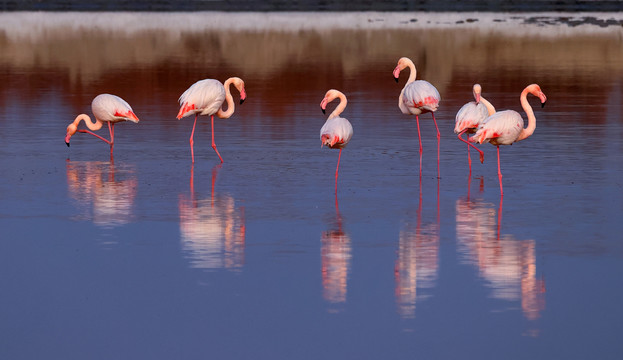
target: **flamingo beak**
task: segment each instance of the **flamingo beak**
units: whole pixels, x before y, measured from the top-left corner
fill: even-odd
[[[544,107],[547,100],[547,98],[543,92],[540,92],[538,96],[540,99],[542,104],[541,105],[542,109]]]
[[[475,99],[477,104],[480,103],[480,94],[478,93],[475,94]]]
[[[243,104],[244,100],[245,102],[246,97],[246,93],[244,89],[242,89],[241,93],[240,104]]]
[[[400,68],[398,65],[394,70],[393,72],[393,76],[396,82],[397,84],[399,80]]]
[[[68,148],[69,146],[70,148],[70,141],[71,135],[68,133],[67,133],[65,138],[65,142]]]
[[[325,110],[328,103],[328,99],[326,98],[324,98],[321,102],[320,106],[323,114],[326,114],[326,111]]]

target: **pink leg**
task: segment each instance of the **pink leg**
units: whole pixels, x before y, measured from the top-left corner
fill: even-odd
[[[194,139],[194,133],[198,115],[196,113],[195,120],[193,126],[192,133],[191,131],[191,136],[189,141],[191,149],[191,155],[192,163],[194,163],[194,142],[193,137]]]
[[[437,133],[438,147],[437,145],[438,159],[438,178],[440,178],[440,165],[439,167],[440,159],[440,134],[434,115],[435,114],[431,112],[435,125]]]
[[[470,141],[465,140],[461,137],[463,133],[467,131],[467,128],[460,133],[458,135],[458,139],[464,142],[468,145],[468,161],[470,165],[470,174],[471,172],[471,160],[469,157],[469,148],[470,146],[477,150],[479,153],[481,163],[485,162],[484,161],[484,153],[479,149],[469,142]]]
[[[417,114],[416,117],[416,121],[418,133],[419,146],[420,164],[420,176],[421,178],[422,170],[422,146],[420,130],[419,123],[419,118]]]
[[[212,146],[215,151],[217,154],[222,164],[223,162],[223,160],[216,146],[214,139],[214,129],[213,114],[211,117],[211,123],[212,141]]]
[[[111,160],[113,156],[114,140],[114,123],[108,122],[109,131],[111,140],[110,141],[110,150]]]
[[[335,192],[337,195],[337,187],[338,175],[339,167],[341,156],[342,148],[340,148],[337,165],[335,176]]]
[[[90,134],[102,140],[108,144],[110,145],[111,143],[110,141],[88,130],[80,129],[76,132],[86,133]]]
[[[500,159],[499,144],[497,147],[498,165],[498,174],[500,187],[501,197],[503,197],[504,193],[503,195],[502,179],[502,175],[500,165]]]

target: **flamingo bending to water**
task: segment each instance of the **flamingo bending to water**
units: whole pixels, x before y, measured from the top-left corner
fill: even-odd
[[[510,145],[518,141],[525,139],[533,134],[536,127],[536,119],[533,111],[527,99],[527,94],[529,93],[539,98],[543,108],[547,99],[538,84],[530,84],[521,93],[520,100],[522,107],[528,118],[528,126],[524,129],[524,121],[520,114],[513,110],[500,111],[490,116],[479,126],[477,131],[474,136],[470,137],[468,141],[481,143],[488,142],[497,147],[498,167],[498,175],[499,179],[501,196],[503,197],[502,178],[500,164],[499,145]]]
[[[340,102],[333,112],[329,116],[325,123],[322,127],[320,131],[321,147],[326,145],[330,148],[339,148],[339,152],[337,166],[335,174],[335,190],[337,194],[337,183],[339,167],[342,149],[348,144],[353,134],[353,129],[351,123],[346,119],[339,116],[342,113],[346,106],[347,102],[346,96],[341,92],[331,88],[326,94],[320,104],[323,113],[325,113],[327,104],[339,97]]]
[[[462,106],[456,115],[454,132],[458,135],[458,139],[468,144],[468,161],[470,172],[471,174],[471,159],[469,149],[470,146],[477,150],[480,155],[480,162],[483,163],[484,159],[484,155],[482,151],[471,144],[467,141],[462,139],[462,134],[465,133],[471,134],[475,133],[478,127],[487,117],[492,115],[495,113],[495,109],[491,103],[481,96],[481,86],[478,84],[473,84],[473,94],[476,101],[469,102]]]
[[[233,99],[230,90],[230,85],[233,84],[240,93],[240,104],[242,104],[246,98],[246,94],[243,80],[237,77],[231,77],[222,84],[217,80],[213,79],[206,79],[198,81],[191,86],[180,96],[179,101],[181,107],[176,118],[179,119],[194,114],[195,119],[189,142],[190,142],[192,163],[194,163],[194,142],[193,137],[198,115],[211,115],[212,145],[222,164],[223,160],[216,146],[214,139],[214,123],[213,119],[215,114],[220,118],[228,118],[233,115],[235,107]],[[222,105],[226,100],[227,106],[227,111],[222,111]]]
[[[95,122],[86,114],[79,114],[72,123],[67,126],[67,132],[65,138],[65,142],[68,147],[70,146],[70,138],[77,132],[81,132],[90,134],[104,141],[110,145],[110,153],[112,159],[114,144],[114,126],[116,122],[125,121],[131,121],[135,123],[139,122],[138,118],[134,113],[130,105],[124,100],[117,96],[109,94],[100,94],[93,99],[91,104],[92,112],[95,117]],[[110,137],[110,141],[92,132],[102,128],[104,122],[108,122]],[[78,129],[78,125],[83,120],[89,130],[82,129]]]
[[[394,79],[398,82],[400,72],[408,66],[410,70],[410,74],[407,82],[401,92],[399,98],[399,107],[403,114],[412,115],[416,115],[416,120],[418,132],[420,160],[420,176],[421,174],[421,167],[422,145],[419,124],[419,114],[430,112],[433,118],[437,132],[438,148],[438,177],[440,177],[439,166],[439,156],[440,134],[433,112],[437,111],[439,103],[441,99],[439,92],[431,83],[423,80],[416,80],[416,69],[414,64],[408,57],[401,57],[393,72]]]

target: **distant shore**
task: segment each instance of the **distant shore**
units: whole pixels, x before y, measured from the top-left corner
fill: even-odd
[[[0,11],[154,11],[158,12],[181,11],[254,11],[258,12],[281,11],[420,11],[447,12],[541,12],[545,11],[566,12],[586,11],[613,12],[623,12],[623,2],[616,0],[524,0],[520,1],[480,0],[464,0],[460,1],[434,0],[405,1],[393,0],[370,1],[366,0],[312,0],[290,1],[260,0],[192,0],[178,1],[164,0],[158,1],[136,0],[95,0],[91,1],[77,0],[48,1],[34,0],[0,0]]]

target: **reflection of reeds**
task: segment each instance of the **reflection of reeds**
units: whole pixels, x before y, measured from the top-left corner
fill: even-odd
[[[544,309],[545,302],[543,297],[544,281],[536,278],[536,265],[535,244],[534,240],[527,240],[519,241],[508,235],[498,238],[496,214],[493,204],[458,199],[456,205],[456,227],[458,246],[458,250],[462,257],[464,262],[476,266],[479,270],[480,275],[492,290],[491,297],[509,301],[521,301],[522,310],[526,318],[533,320],[539,317],[540,312]]]
[[[137,189],[137,181],[133,171],[122,171],[123,175],[129,174],[129,178],[124,180],[118,180],[120,171],[116,170],[110,163],[98,162],[68,162],[66,170],[69,193],[70,197],[78,202],[84,209],[83,217],[92,220],[94,224],[106,227],[112,227],[126,224],[132,220],[132,209]]]

